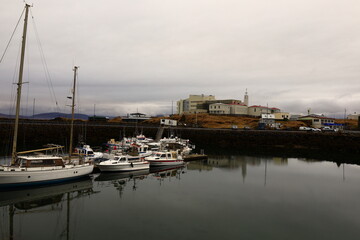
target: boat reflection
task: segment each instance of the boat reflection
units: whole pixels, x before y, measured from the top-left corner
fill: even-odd
[[[140,170],[128,172],[101,172],[99,176],[94,179],[97,182],[102,182],[106,185],[107,184],[109,184],[115,187],[119,192],[120,198],[121,198],[124,192],[124,190],[127,185],[127,183],[131,182],[133,183],[132,190],[136,191],[137,187],[138,189],[137,182],[142,180],[146,178],[149,173],[149,169],[143,169],[145,170]]]
[[[92,187],[93,185],[91,180],[88,176],[80,180],[68,182],[63,184],[49,185],[41,187],[33,188],[18,188],[14,190],[0,191],[0,207],[12,204],[16,206],[26,206],[26,205],[35,207],[39,206],[52,204],[61,201],[62,197],[65,193],[78,192],[82,194],[85,192],[92,192]]]
[[[23,238],[22,233],[29,232],[33,233],[35,229],[31,226],[34,221],[24,222],[22,221],[24,214],[29,215],[29,219],[37,218],[43,216],[42,213],[48,216],[54,216],[54,213],[59,218],[59,213],[62,213],[66,209],[66,231],[62,231],[57,235],[61,238],[65,237],[69,240],[70,218],[70,203],[75,200],[94,193],[92,180],[88,177],[78,180],[56,185],[51,185],[35,188],[25,188],[13,190],[1,191],[0,194],[0,210],[2,218],[2,221],[7,227],[1,229],[0,239],[19,239]],[[16,230],[21,228],[21,233]],[[41,230],[46,232],[46,229]]]
[[[138,183],[143,180],[144,180],[149,176],[154,178],[160,180],[160,184],[166,178],[170,179],[176,177],[174,178],[180,179],[181,174],[185,173],[185,167],[187,166],[187,162],[179,165],[173,166],[169,166],[151,167],[150,169],[142,170],[127,172],[102,172],[93,180],[99,183],[103,187],[109,186],[114,187],[119,191],[120,198],[122,197],[127,186],[131,185],[131,189],[134,191],[138,189]]]
[[[176,179],[180,180],[182,174],[186,173],[186,171],[185,171],[188,164],[189,163],[185,163],[180,165],[174,166],[167,166],[152,168],[150,168],[150,171],[151,175],[160,181],[160,185],[167,177],[170,180],[175,177]]]
[[[140,170],[128,172],[101,172],[99,176],[95,178],[95,181],[108,181],[121,180],[130,178],[134,178],[143,176],[144,177],[149,174],[149,169],[144,169],[146,170]]]

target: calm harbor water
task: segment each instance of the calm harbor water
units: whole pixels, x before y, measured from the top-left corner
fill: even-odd
[[[175,169],[159,169],[128,174],[119,173],[103,174],[99,173],[79,181],[53,186],[17,191],[0,192],[0,239],[27,239],[208,239],[358,239],[360,235],[360,166],[345,164],[339,166],[332,162],[318,162],[307,159],[287,158],[265,158],[236,155],[210,155],[208,161],[196,161]]]

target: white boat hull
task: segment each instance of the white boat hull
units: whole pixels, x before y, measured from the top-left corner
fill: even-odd
[[[128,171],[133,171],[140,170],[149,169],[150,165],[149,162],[145,161],[137,162],[129,162],[112,164],[108,164],[106,163],[107,161],[103,162],[102,162],[96,166],[103,172],[109,172]]]
[[[81,165],[65,165],[65,167],[54,167],[32,168],[24,169],[17,168],[7,167],[0,169],[0,187],[9,187],[33,185],[45,184],[65,181],[86,176],[92,173],[94,165],[92,164],[85,164]]]

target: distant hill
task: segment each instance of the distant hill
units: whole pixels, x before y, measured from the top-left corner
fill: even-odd
[[[20,116],[20,118],[31,119],[53,119],[58,117],[65,118],[71,118],[71,114],[62,113],[56,112],[52,112],[50,113],[46,113],[36,114],[33,116]],[[88,120],[88,115],[82,114],[75,114],[74,117],[75,119]],[[14,115],[9,115],[0,113],[0,117],[3,118],[14,118]]]
[[[10,118],[9,115],[4,114],[0,113],[0,118]]]
[[[46,113],[38,114],[34,115],[34,118],[37,119],[53,119],[58,117],[65,118],[71,118],[71,114],[61,113],[55,112],[51,112],[53,113]],[[88,115],[82,114],[74,114],[74,117],[75,119],[88,120]],[[32,118],[32,115],[31,117],[28,118]]]

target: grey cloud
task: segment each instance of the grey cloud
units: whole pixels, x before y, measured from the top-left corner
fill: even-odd
[[[97,1],[63,1],[56,3],[56,12],[53,1],[35,0],[33,12],[58,100],[63,106],[71,85],[73,64],[79,65],[79,91],[82,111],[92,112],[93,104],[98,104],[98,111],[123,114],[142,106],[152,114],[171,111],[171,102],[192,94],[211,94],[219,98],[242,98],[246,87],[249,91],[251,104],[267,104],[292,112],[303,111],[310,107],[324,113],[340,112],[345,108],[357,110],[360,99],[359,90],[360,26],[360,2],[353,0],[342,2],[335,0],[256,1],[236,0],[161,1],[129,0],[120,1],[108,0],[101,4]],[[4,48],[23,6],[22,1],[3,0],[0,18],[0,51]],[[10,105],[8,90],[14,71],[12,66],[16,61],[18,49],[15,43],[0,66],[0,77],[3,87],[0,91],[0,106]],[[35,59],[32,67],[33,73],[30,86],[29,98],[36,97],[39,107],[43,105],[43,109],[51,108],[49,103],[46,82],[42,83],[41,62]],[[36,55],[30,53],[32,63]]]

